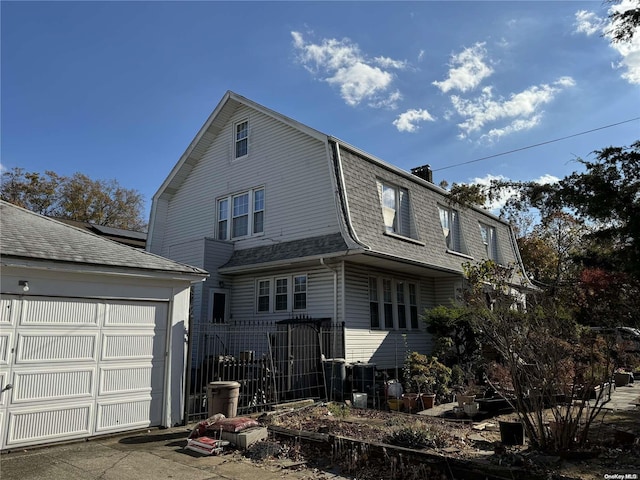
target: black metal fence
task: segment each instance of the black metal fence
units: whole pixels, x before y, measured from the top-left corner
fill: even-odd
[[[320,399],[326,397],[324,375],[323,358],[344,358],[344,325],[334,325],[329,318],[317,319],[305,317],[298,317],[275,322],[253,321],[235,321],[225,324],[215,323],[192,326],[190,333],[188,377],[187,382],[186,421],[192,421],[207,417],[207,385],[213,381],[235,381],[240,383],[240,395],[238,401],[238,414],[269,410],[278,403],[308,398]]]

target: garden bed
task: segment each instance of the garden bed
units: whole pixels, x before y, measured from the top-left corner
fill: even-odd
[[[339,468],[342,473],[355,475],[362,480],[385,478],[403,479],[424,478],[475,478],[504,479],[508,478],[537,479],[549,478],[566,479],[601,479],[606,473],[640,472],[638,445],[621,445],[615,443],[615,416],[611,415],[606,424],[602,423],[594,433],[602,439],[609,439],[600,445],[578,459],[544,455],[528,450],[526,446],[505,447],[500,442],[498,420],[512,418],[514,414],[501,416],[478,423],[449,422],[441,418],[366,409],[349,408],[340,404],[318,404],[287,413],[269,416],[267,423],[273,439],[296,447],[286,450],[323,470]],[[635,412],[626,412],[625,421],[629,422],[628,415],[639,417]]]

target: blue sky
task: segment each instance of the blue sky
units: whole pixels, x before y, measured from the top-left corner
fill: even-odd
[[[630,44],[614,48],[602,35],[608,7],[600,1],[393,2],[1,2],[1,168],[19,167],[40,173],[48,169],[67,176],[79,171],[95,179],[117,179],[122,186],[140,190],[149,210],[152,196],[226,91],[231,90],[316,129],[343,140],[405,170],[428,163],[434,168],[434,182],[479,182],[497,176],[518,180],[559,178],[579,168],[576,157],[589,158],[592,151],[611,145],[628,145],[640,138],[640,120],[625,122],[640,116],[640,34]],[[627,123],[505,155],[499,154],[622,122]],[[498,157],[451,168],[446,167],[494,155]]]

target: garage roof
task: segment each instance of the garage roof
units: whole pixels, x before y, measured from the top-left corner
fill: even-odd
[[[206,276],[208,275],[205,270],[176,262],[132,247],[121,244],[16,206],[0,200],[0,255],[4,258],[10,257],[76,263],[89,265],[118,267]]]

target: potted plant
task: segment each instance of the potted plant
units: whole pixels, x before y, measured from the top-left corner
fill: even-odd
[[[417,352],[411,352],[406,358],[403,369],[405,384],[410,391],[415,390],[418,398],[421,398],[425,409],[432,407],[437,397],[450,393],[451,369],[437,360],[437,357],[424,355]]]

